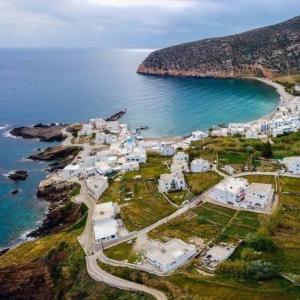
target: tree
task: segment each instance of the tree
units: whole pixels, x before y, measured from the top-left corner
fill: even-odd
[[[262,156],[268,159],[268,158],[272,158],[273,154],[272,149],[270,142],[266,142],[268,143],[263,144],[262,151]]]
[[[275,249],[275,245],[272,239],[266,235],[252,234],[247,237],[246,242],[249,246],[257,251],[270,251]]]
[[[252,261],[249,263],[247,272],[246,279],[249,279],[255,281],[265,280],[275,278],[278,274],[278,272],[276,268],[272,263],[261,260],[254,260],[256,261]]]

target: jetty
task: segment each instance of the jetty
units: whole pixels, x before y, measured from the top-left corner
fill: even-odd
[[[116,121],[125,115],[127,111],[127,109],[123,110],[122,110],[114,114],[105,120],[107,122],[112,121]]]

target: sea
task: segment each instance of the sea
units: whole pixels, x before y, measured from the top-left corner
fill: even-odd
[[[35,228],[41,223],[47,208],[44,202],[36,198],[37,184],[48,174],[44,171],[47,165],[26,159],[34,150],[50,146],[55,143],[43,143],[36,140],[26,140],[10,137],[9,129],[18,126],[28,126],[39,123],[63,122],[68,123],[85,121],[95,117],[107,117],[120,110],[128,109],[123,119],[133,129],[142,126],[148,126],[147,136],[164,136],[185,135],[196,129],[207,129],[215,124],[221,123],[250,121],[271,113],[277,106],[280,97],[273,88],[253,80],[229,80],[182,78],[165,78],[139,75],[135,72],[139,64],[149,53],[151,49],[49,48],[1,48],[0,53],[0,221],[0,248],[9,247],[26,239],[26,234]],[[26,181],[15,183],[7,178],[8,171],[21,169],[28,170],[29,176]],[[21,191],[16,195],[12,195],[11,191],[16,188]]]

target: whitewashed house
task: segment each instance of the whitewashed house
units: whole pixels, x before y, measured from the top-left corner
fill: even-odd
[[[96,168],[94,167],[96,166],[89,166],[91,167],[86,167],[82,169],[82,173],[81,173],[84,178],[87,178],[98,175],[98,172]]]
[[[136,161],[140,163],[146,163],[147,157],[147,156],[146,152],[144,148],[137,147],[133,149],[133,151],[125,156],[126,161],[129,162]]]
[[[246,190],[244,207],[245,206],[263,208],[271,202],[273,198],[274,191],[271,184],[253,183],[252,182]]]
[[[188,163],[189,159],[189,155],[187,153],[183,152],[177,152],[173,157],[173,163],[186,163],[184,162]]]
[[[172,163],[170,169],[171,167],[171,173],[174,174],[186,172],[189,172],[189,166],[187,162],[184,162],[180,163]]]
[[[99,174],[104,175],[106,175],[112,173],[113,171],[112,167],[107,163],[105,162],[96,162],[95,166]]]
[[[245,138],[250,139],[257,139],[258,137],[258,132],[256,130],[252,129],[248,129],[245,133]]]
[[[100,176],[94,176],[87,179],[85,179],[85,182],[88,194],[95,200],[98,200],[99,198],[108,187],[108,181],[106,177],[102,176],[98,175]]]
[[[179,239],[173,239],[163,244],[161,243],[156,247],[146,252],[146,257],[149,263],[158,268],[160,272],[165,273],[172,271],[181,266],[185,263],[197,253],[196,246],[188,244],[183,241]]]
[[[216,245],[210,248],[206,253],[202,260],[206,266],[210,269],[214,270],[217,266],[219,264],[229,258],[233,253],[235,249],[235,247],[231,245],[227,245],[223,244],[225,245]]]
[[[209,161],[202,159],[194,159],[191,163],[191,172],[196,173],[206,172],[210,170],[210,166]]]
[[[158,190],[163,193],[165,193],[171,191],[176,191],[186,189],[186,185],[184,177],[182,173],[177,173],[175,174],[161,174],[160,177],[158,184]]]
[[[139,163],[135,161],[131,162],[128,162],[121,165],[121,169],[123,173],[125,173],[131,171],[138,171],[139,169]]]
[[[106,202],[108,203],[103,203],[95,205],[95,206],[92,218],[93,227],[94,231],[94,235],[96,244],[100,243],[104,243],[118,238],[119,235],[118,230],[119,228],[118,223],[115,219],[118,210],[116,204],[112,202]]]
[[[227,174],[232,175],[235,173],[235,169],[230,165],[225,165],[224,168],[224,170]]]
[[[284,163],[288,171],[295,175],[300,175],[300,156],[296,157],[297,156],[293,157],[287,157],[283,159],[283,163]]]
[[[231,177],[216,185],[213,190],[210,194],[210,197],[216,201],[226,204],[229,204],[235,206],[239,206],[239,203],[243,200],[245,196],[245,192],[248,187],[248,183],[246,179],[240,178],[235,178]]]
[[[113,134],[107,134],[103,132],[97,132],[95,138],[95,143],[100,144],[107,144],[109,145],[115,143],[117,140],[117,135]]]
[[[60,174],[63,178],[67,180],[72,178],[80,176],[82,170],[80,166],[77,164],[69,164],[62,170]]]
[[[105,120],[100,118],[95,118],[97,119],[93,119],[92,123],[97,130],[101,130],[101,131],[105,130],[106,126],[106,122]]]
[[[191,136],[191,140],[193,141],[197,141],[202,140],[207,137],[208,137],[208,133],[206,132],[204,132],[200,130],[195,130],[197,131],[193,131]]]
[[[120,125],[118,121],[110,121],[106,122],[106,128],[105,128],[108,132],[118,134],[120,133],[121,129]]]
[[[89,124],[83,124],[81,129],[78,133],[79,136],[87,136],[92,135],[93,131],[94,133],[93,129],[93,125]]]
[[[229,132],[228,128],[218,128],[220,129],[215,129],[210,132],[211,137],[212,136],[219,137],[226,137],[228,136],[228,132]]]
[[[175,149],[172,144],[164,143],[162,142],[160,146],[160,154],[163,156],[173,156],[175,153]]]

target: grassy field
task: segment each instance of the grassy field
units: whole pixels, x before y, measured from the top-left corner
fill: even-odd
[[[272,138],[274,144],[272,145],[273,157],[277,158],[281,158],[289,156],[295,156],[300,155],[300,131],[293,133],[287,135],[279,136],[275,138]]]
[[[217,184],[222,178],[220,175],[214,172],[206,172],[204,173],[186,173],[185,175],[185,179],[188,187],[191,192],[196,195],[200,194],[204,191]]]
[[[215,240],[234,241],[244,238],[247,234],[252,233],[257,231],[260,225],[260,218],[264,218],[256,214],[247,213],[242,211],[238,212],[234,210],[209,203],[206,203],[190,211],[189,211],[167,223],[153,230],[149,234],[149,236],[154,239],[165,240],[172,238],[179,238],[184,240],[187,242],[196,237],[202,238],[203,240],[207,242]]]
[[[109,248],[104,251],[105,255],[110,258],[115,260],[119,260],[121,261],[126,260],[130,263],[136,263],[139,259],[139,254],[136,253],[133,249],[133,245],[135,241],[134,239],[131,243],[125,242],[117,245],[113,247]]]
[[[158,192],[157,181],[161,173],[168,173],[169,171],[165,163],[168,160],[164,157],[161,157],[157,155],[149,155],[146,164],[141,164],[139,171],[128,172],[111,182],[108,188],[100,198],[98,202],[105,202],[110,201],[117,202],[120,206],[121,216],[126,227],[129,231],[139,230],[172,213],[176,209]]]
[[[51,275],[51,280],[54,282],[53,293],[55,299],[59,299],[63,296],[64,299],[81,299],[85,294],[84,298],[93,299],[153,299],[150,296],[140,293],[129,292],[120,290],[95,281],[90,278],[86,271],[85,254],[77,240],[77,236],[81,233],[85,225],[86,215],[77,223],[66,230],[56,234],[48,236],[32,241],[26,242],[11,250],[0,257],[0,272],[6,268],[15,264],[26,269],[26,265],[34,262],[49,263],[48,267]],[[55,263],[50,262],[54,259]],[[41,281],[41,289],[43,283]]]
[[[194,194],[187,191],[187,190],[183,190],[181,191],[171,192],[167,193],[167,197],[174,203],[179,206],[186,200],[191,200],[194,196]]]

